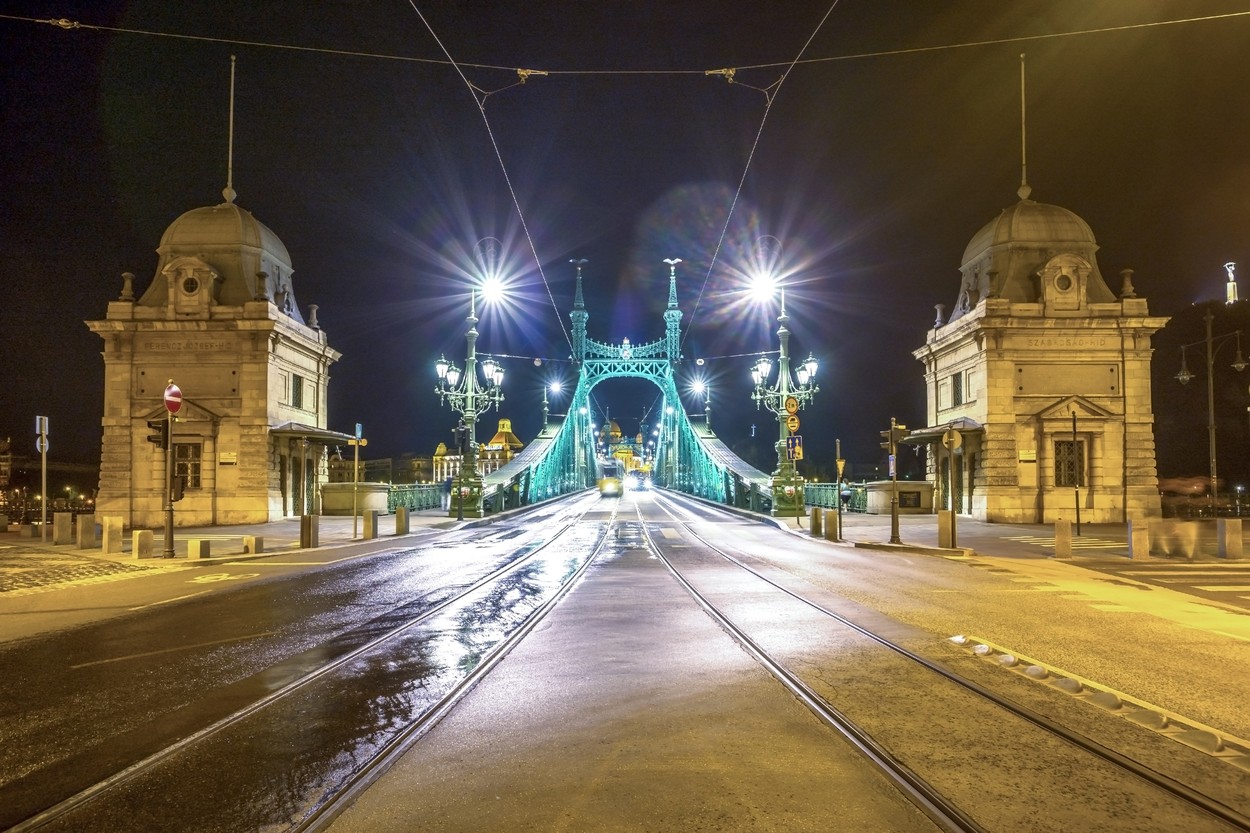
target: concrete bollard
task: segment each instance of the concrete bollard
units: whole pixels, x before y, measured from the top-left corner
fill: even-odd
[[[1149,560],[1151,539],[1150,532],[1151,525],[1145,518],[1137,517],[1130,517],[1127,526],[1127,540],[1130,559],[1139,560]]]
[[[53,528],[52,543],[55,545],[69,544],[74,543],[73,524],[73,514],[68,512],[57,512],[53,514]]]
[[[105,516],[101,519],[102,533],[101,547],[104,555],[119,555],[123,553],[122,539],[123,531],[123,518],[119,516]]]
[[[407,535],[410,531],[410,526],[409,511],[407,507],[399,506],[395,510],[395,535]]]
[[[1167,554],[1167,540],[1173,523],[1170,519],[1150,518],[1148,524],[1151,554]]]
[[[1179,555],[1189,560],[1193,560],[1197,550],[1198,534],[1198,523],[1194,521],[1182,521],[1174,524],[1168,537],[1167,546],[1167,552],[1172,555]]]
[[[838,512],[834,509],[825,509],[823,522],[825,539],[831,541],[839,541],[838,518]]]
[[[313,515],[301,515],[300,548],[315,548],[319,547],[319,516]]]
[[[362,515],[362,540],[369,540],[376,539],[378,535],[378,514],[377,510],[363,510]]]
[[[939,509],[937,513],[938,538],[937,543],[939,548],[953,548],[955,544],[954,516],[952,510],[943,510]]]
[[[18,533],[20,538],[32,538],[37,537],[35,533],[37,527],[33,524],[23,524],[18,524]]]
[[[823,510],[818,507],[812,507],[810,513],[810,535],[813,537],[822,537],[822,530]]]
[[[132,555],[136,558],[150,558],[154,557],[154,534],[152,530],[134,530],[132,533]]]
[[[100,546],[100,538],[95,515],[91,514],[78,515],[77,522],[77,549],[93,549]]]
[[[243,550],[245,554],[258,554],[264,552],[263,536],[251,535],[245,535],[243,538]]]
[[[188,539],[187,544],[187,555],[188,559],[206,559],[211,557],[211,541],[204,539]]]
[[[1054,526],[1055,534],[1055,558],[1060,559],[1068,559],[1072,557],[1072,534],[1071,521],[1064,519],[1057,519]]]
[[[1220,518],[1217,523],[1218,556],[1231,560],[1240,560],[1243,556],[1242,522],[1240,518],[1229,519]]]

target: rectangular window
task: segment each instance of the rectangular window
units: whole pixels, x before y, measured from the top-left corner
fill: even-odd
[[[303,396],[304,380],[299,374],[291,374],[291,395],[290,400],[293,408],[303,408]]]
[[[1084,486],[1084,441],[1058,440],[1054,443],[1055,451],[1055,487],[1075,487]]]
[[[201,487],[201,460],[202,446],[198,443],[174,443],[174,477],[185,477],[185,489],[197,489]]]
[[[955,373],[951,378],[951,394],[953,406],[959,406],[965,403],[964,386],[964,372]]]

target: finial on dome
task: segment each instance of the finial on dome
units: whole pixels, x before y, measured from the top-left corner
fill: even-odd
[[[1025,65],[1025,53],[1020,54],[1020,78],[1021,134],[1021,153],[1022,171],[1021,184],[1017,191],[1018,196],[1022,201],[1028,199],[1032,190],[1027,181],[1026,127]]]
[[[228,154],[227,177],[227,183],[222,192],[224,198],[227,203],[233,203],[237,195],[232,186],[233,152],[234,110],[235,70],[236,56],[231,55],[230,91],[229,102]]]

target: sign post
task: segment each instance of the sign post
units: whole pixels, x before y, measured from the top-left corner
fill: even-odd
[[[355,540],[357,536],[357,503],[359,472],[359,448],[367,443],[363,438],[362,423],[355,423],[355,438],[350,443],[353,447],[354,452],[353,469],[353,530],[352,539]]]
[[[182,392],[170,379],[163,395],[164,404],[167,411],[167,422],[165,455],[164,524],[164,540],[163,557],[171,559],[175,556],[173,529],[173,506],[172,485],[174,465],[173,458],[173,427],[175,419],[174,415],[180,410],[182,403]]]
[[[957,547],[957,533],[956,526],[957,508],[955,502],[955,495],[953,490],[955,459],[955,451],[962,446],[962,435],[954,429],[949,429],[942,435],[942,444],[947,449],[948,475],[947,491],[949,498],[951,513],[951,539],[950,544],[952,548]]]
[[[49,420],[47,416],[36,416],[36,432],[37,436],[36,447],[41,456],[41,542],[46,543],[47,539],[47,507],[48,503],[47,484],[47,453],[49,446],[48,438],[49,426]]]

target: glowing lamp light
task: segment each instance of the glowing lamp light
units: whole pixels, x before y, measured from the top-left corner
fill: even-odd
[[[439,360],[436,363],[436,372],[439,379],[443,380],[446,378],[450,364],[445,358],[446,357],[441,355]]]

